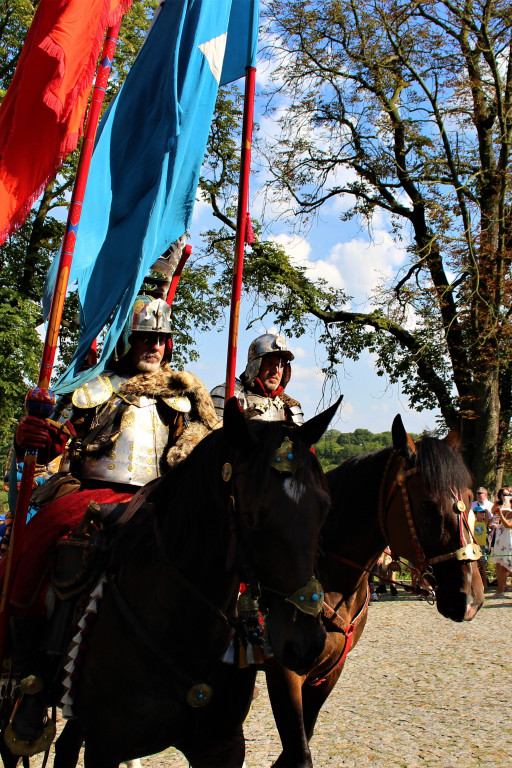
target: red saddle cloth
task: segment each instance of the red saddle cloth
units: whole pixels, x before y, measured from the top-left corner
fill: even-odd
[[[51,565],[51,549],[57,540],[67,535],[77,527],[84,515],[91,500],[101,503],[118,503],[129,501],[134,494],[128,493],[118,493],[108,489],[79,491],[64,496],[42,507],[26,526],[21,555],[17,565],[10,597],[10,603],[13,615],[22,616],[33,616],[44,615],[45,611],[44,601]],[[0,559],[0,586],[3,585],[7,556]]]

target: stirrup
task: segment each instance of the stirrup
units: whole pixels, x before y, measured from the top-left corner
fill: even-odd
[[[29,757],[41,752],[46,752],[49,748],[56,735],[56,725],[54,720],[48,717],[47,712],[44,716],[42,723],[42,730],[36,738],[32,740],[19,739],[16,735],[13,726],[13,721],[21,703],[25,696],[36,695],[42,693],[44,689],[44,682],[39,676],[32,675],[21,680],[20,689],[20,696],[16,703],[10,718],[9,723],[4,732],[4,739],[5,743],[13,755]]]

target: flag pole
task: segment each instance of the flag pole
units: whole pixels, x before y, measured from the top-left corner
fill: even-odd
[[[169,306],[172,306],[180,277],[183,269],[192,252],[192,246],[188,243],[183,250],[180,260],[172,276],[171,284],[168,292],[166,301]]]
[[[25,407],[28,414],[44,419],[52,414],[55,404],[55,395],[49,388],[56,353],[59,332],[77,233],[100,113],[104,98],[121,23],[121,18],[117,23],[107,29],[85,128],[83,142],[62,245],[57,277],[49,315],[37,385],[26,394]],[[0,603],[0,663],[3,659],[9,618],[9,600],[23,543],[26,521],[37,461],[37,449],[27,449],[24,456],[24,463],[8,551],[6,555],[6,567]]]
[[[249,186],[254,110],[256,71],[256,67],[248,66],[246,72],[242,137],[241,164],[239,183],[239,190],[235,244],[229,331],[226,376],[225,401],[234,395],[234,388],[238,340],[238,333],[243,272],[244,247],[246,240],[247,228],[250,221],[248,211]]]

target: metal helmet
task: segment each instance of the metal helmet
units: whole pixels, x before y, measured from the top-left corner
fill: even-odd
[[[156,299],[150,296],[141,295],[136,297],[132,310],[129,327],[129,332],[138,331],[150,332],[153,331],[167,334],[171,334],[171,326],[170,322],[171,314],[171,309],[167,302],[161,299]]]
[[[125,356],[130,348],[129,338],[132,332],[150,332],[169,334],[169,342],[166,346],[165,358],[169,356],[172,349],[172,341],[170,340],[171,328],[171,309],[167,302],[161,299],[145,295],[138,295],[135,300],[129,317],[116,347],[116,351],[115,355],[117,359]]]
[[[288,383],[291,373],[289,362],[295,358],[292,352],[288,349],[286,340],[278,334],[263,334],[255,339],[249,346],[248,355],[248,360],[243,377],[246,383],[251,387],[259,373],[263,356],[267,354],[279,354],[286,360],[286,364],[282,379],[283,387]]]

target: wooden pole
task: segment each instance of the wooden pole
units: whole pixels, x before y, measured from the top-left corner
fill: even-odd
[[[237,225],[235,243],[230,317],[226,374],[225,401],[234,395],[234,388],[238,341],[238,333],[243,270],[244,249],[246,238],[248,211],[249,185],[254,111],[256,71],[255,67],[249,66],[246,70],[245,92],[242,137],[241,164],[239,183],[239,192],[237,216]]]

